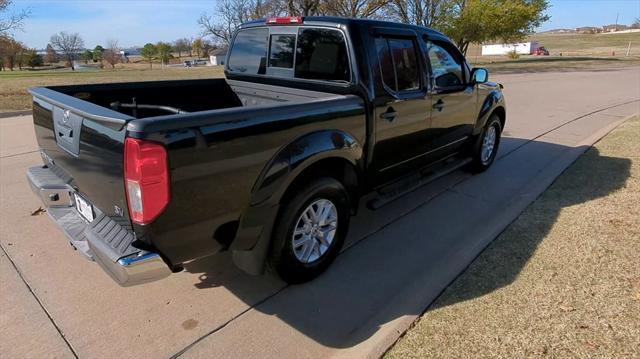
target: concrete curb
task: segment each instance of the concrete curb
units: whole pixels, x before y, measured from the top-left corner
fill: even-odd
[[[32,114],[32,110],[22,110],[22,111],[2,112],[0,112],[0,119],[5,118],[13,117],[30,115]]]

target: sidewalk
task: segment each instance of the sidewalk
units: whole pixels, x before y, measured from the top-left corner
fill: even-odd
[[[600,141],[573,164],[455,280],[386,355],[391,358],[420,357],[640,357],[640,269],[638,258],[640,245],[640,117],[629,120]]]

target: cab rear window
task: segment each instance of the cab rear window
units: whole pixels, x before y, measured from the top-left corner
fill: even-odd
[[[338,30],[300,27],[295,33],[279,34],[274,30],[266,28],[261,28],[241,30],[234,41],[228,64],[228,71],[256,75],[263,75],[267,74],[278,77],[290,77],[306,79],[349,82],[351,77],[347,48],[343,34]]]

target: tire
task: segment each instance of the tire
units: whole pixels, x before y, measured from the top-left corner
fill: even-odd
[[[330,177],[320,177],[300,187],[296,191],[282,206],[273,231],[272,243],[269,260],[270,265],[284,281],[293,284],[309,281],[325,271],[337,256],[344,242],[348,229],[350,217],[349,196],[343,185],[335,179]],[[313,221],[310,214],[317,211],[320,216],[325,213],[326,219]],[[335,218],[335,229],[331,235],[332,223]],[[309,213],[309,207],[314,210]],[[320,238],[326,238],[325,242]]]
[[[472,172],[479,173],[487,170],[491,166],[494,161],[498,151],[500,143],[502,130],[500,119],[496,114],[491,115],[481,133],[474,142],[471,151],[471,155],[472,161],[470,167]],[[494,137],[493,146],[490,146],[492,136]],[[490,153],[487,156],[488,147],[491,147]]]

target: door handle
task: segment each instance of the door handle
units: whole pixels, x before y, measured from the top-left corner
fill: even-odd
[[[384,113],[380,114],[380,118],[383,119],[388,120],[386,121],[392,122],[395,118],[397,116],[397,112],[392,108],[394,107],[388,107],[386,111]]]
[[[433,109],[435,109],[439,111],[440,113],[443,110],[444,106],[444,101],[443,103],[442,99],[438,99],[438,101],[437,102],[433,104]]]

